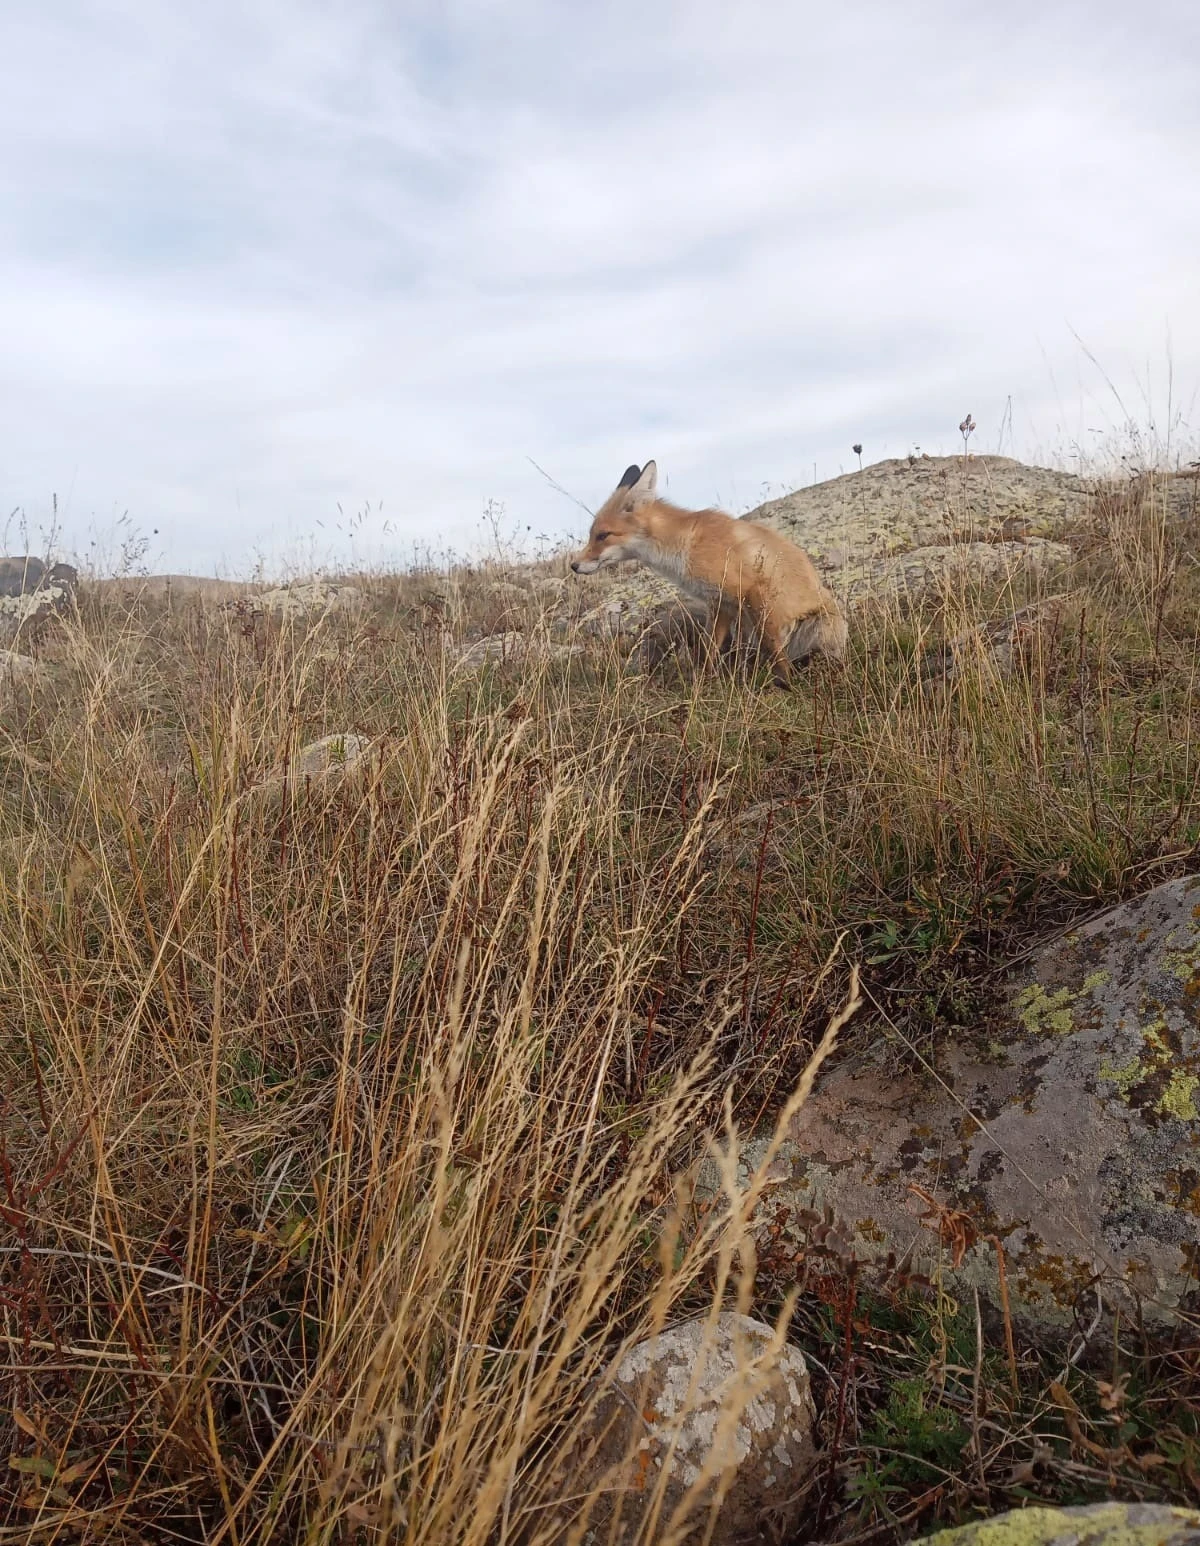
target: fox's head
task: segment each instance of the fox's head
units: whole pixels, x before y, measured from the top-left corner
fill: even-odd
[[[589,575],[627,558],[637,557],[636,542],[643,533],[641,511],[656,499],[656,464],[652,459],[640,470],[636,464],[627,468],[618,485],[594,517],[587,545],[571,563],[572,571]]]

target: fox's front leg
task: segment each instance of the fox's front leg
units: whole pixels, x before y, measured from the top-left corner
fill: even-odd
[[[730,615],[724,607],[718,606],[712,624],[710,646],[714,665],[718,662],[728,643],[732,626],[732,620]]]
[[[782,650],[774,653],[772,667],[772,682],[775,687],[785,690],[789,689],[792,685],[794,673],[794,667],[786,652]]]
[[[772,662],[772,681],[774,686],[786,690],[792,685],[794,674],[794,667],[788,651],[789,629],[771,618],[764,621],[762,639]]]
[[[731,628],[731,621],[724,609],[719,607],[708,621],[697,619],[692,638],[692,652],[693,664],[698,671],[708,665],[717,666],[722,652],[728,641]]]

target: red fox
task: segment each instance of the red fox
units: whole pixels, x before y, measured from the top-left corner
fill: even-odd
[[[709,608],[713,651],[721,653],[741,612],[746,613],[772,663],[773,679],[779,687],[790,684],[793,666],[819,653],[841,661],[847,644],[847,626],[834,595],[822,584],[810,557],[782,535],[761,524],[736,519],[714,508],[691,513],[656,497],[657,466],[652,459],[642,468],[632,464],[593,519],[587,545],[570,564],[575,573],[590,574],[626,559],[635,559],[676,584],[686,597],[702,602]]]

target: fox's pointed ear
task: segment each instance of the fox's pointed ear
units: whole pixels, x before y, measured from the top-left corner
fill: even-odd
[[[657,471],[655,462],[651,460],[645,464],[636,480],[631,486],[631,491],[638,502],[651,500],[655,497],[657,481]]]
[[[631,464],[622,475],[617,486],[619,488],[632,488],[638,481],[641,475],[641,470],[637,464]]]

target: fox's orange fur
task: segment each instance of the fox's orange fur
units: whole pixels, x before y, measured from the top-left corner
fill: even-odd
[[[684,595],[709,607],[713,650],[722,651],[741,612],[747,615],[771,659],[776,683],[787,685],[794,664],[818,653],[841,660],[847,643],[847,626],[834,595],[823,585],[809,556],[777,531],[754,522],[738,520],[717,509],[689,512],[656,497],[656,465],[652,460],[642,468],[631,466],[594,518],[587,544],[570,566],[578,573],[589,574],[625,559],[635,559],[674,582]]]

